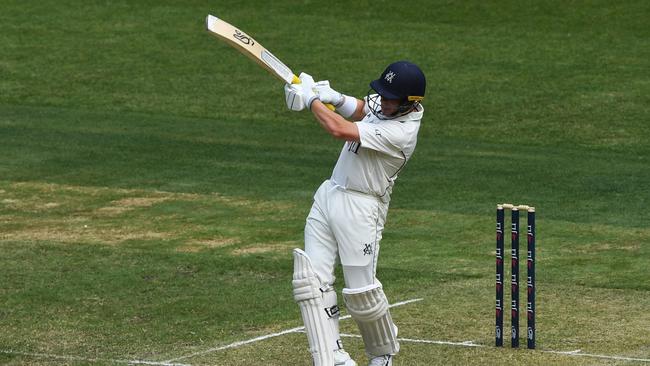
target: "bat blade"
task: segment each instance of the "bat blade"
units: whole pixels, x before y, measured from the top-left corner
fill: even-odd
[[[267,70],[278,79],[288,84],[301,84],[300,79],[293,73],[291,69],[287,66],[274,55],[250,36],[232,25],[212,15],[206,16],[206,29],[214,36],[226,42],[243,54],[247,56]],[[334,111],[335,107],[330,104],[325,104],[328,109]]]
[[[264,68],[283,82],[290,84],[298,82],[299,80],[288,66],[287,66],[274,55],[249,35],[230,24],[212,15],[206,16],[206,29],[214,36],[226,42],[243,54],[247,56]]]

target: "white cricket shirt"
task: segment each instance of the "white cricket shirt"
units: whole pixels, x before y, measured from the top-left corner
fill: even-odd
[[[417,135],[424,110],[421,105],[414,111],[406,115],[390,120],[381,120],[371,113],[366,103],[365,111],[366,115],[361,121],[355,122],[358,128],[360,136],[360,143],[347,141],[344,145],[333,171],[330,181],[335,185],[346,190],[355,191],[379,197],[382,201],[388,203],[393,186],[398,174],[402,170],[413,153],[417,142]]]

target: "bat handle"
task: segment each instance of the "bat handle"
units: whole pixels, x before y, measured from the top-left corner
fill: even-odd
[[[293,77],[292,84],[300,84],[301,82],[301,81],[298,76],[297,77],[294,73]],[[334,111],[335,109],[334,105],[328,103],[324,103],[325,105],[329,110]]]

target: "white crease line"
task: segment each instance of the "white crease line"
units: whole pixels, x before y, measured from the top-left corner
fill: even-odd
[[[411,343],[437,344],[442,345],[448,345],[470,347],[487,347],[484,345],[477,344],[470,341],[459,342],[447,341],[426,340],[418,339],[402,338],[398,338],[398,341],[402,342]],[[353,334],[341,333],[340,336],[350,338],[361,338],[361,335]]]
[[[136,360],[133,360],[129,361],[125,361],[131,364],[141,364],[145,365],[162,366],[193,366],[190,364],[175,363],[161,362],[154,361]]]
[[[250,339],[236,342],[226,345],[212,348],[202,351],[164,361],[162,362],[173,362],[206,354],[239,347],[248,344],[280,336],[287,334],[301,332],[305,330],[304,326],[301,326],[279,332],[257,337]],[[400,306],[424,300],[422,298],[416,298],[418,299],[413,299],[395,303],[388,306],[391,308]],[[351,315],[341,316],[340,320],[350,319]]]
[[[137,360],[102,359],[100,358],[88,358],[77,356],[72,356],[58,355],[43,353],[33,353],[10,350],[0,350],[0,353],[11,355],[28,356],[28,357],[45,358],[75,361],[96,362],[128,364],[133,364],[157,366],[193,366],[189,364],[175,363],[170,363],[165,361],[159,362],[155,361]]]
[[[646,362],[650,363],[650,359],[629,357],[624,356],[584,353],[579,349],[571,351],[538,350],[540,352],[576,357],[580,357],[595,358],[615,360]],[[481,344],[477,344],[471,341],[460,342],[444,341],[430,340],[420,339],[398,338],[399,341],[409,343],[418,343],[431,344],[448,345],[468,347],[489,347]],[[361,338],[361,335],[341,333],[341,337],[357,338]]]
[[[254,338],[242,341],[235,342],[227,345],[213,348],[191,354],[179,357],[165,361],[163,362],[172,362],[180,360],[194,357],[231,348],[236,348],[248,344],[288,334],[302,331],[305,327],[298,327],[294,328],[275,333]]]
[[[581,350],[579,349],[571,351],[548,351],[548,352],[560,354],[565,354],[569,355],[574,354],[580,354],[581,352]]]
[[[475,347],[485,347],[484,345],[473,343],[475,342],[469,341],[460,342],[448,341],[425,340],[405,338],[398,338],[399,341],[411,343],[422,343],[429,344],[450,345],[454,346]]]
[[[542,352],[571,356],[576,357],[588,357],[595,358],[616,360],[627,361],[631,361],[646,362],[650,363],[650,359],[638,358],[621,356],[609,355],[592,354],[588,353],[583,353],[579,350],[570,352],[566,352],[547,350],[542,350]]]

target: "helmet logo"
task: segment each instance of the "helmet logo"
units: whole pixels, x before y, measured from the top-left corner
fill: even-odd
[[[385,75],[385,79],[387,82],[392,84],[393,78],[397,75],[392,71],[391,71]]]

